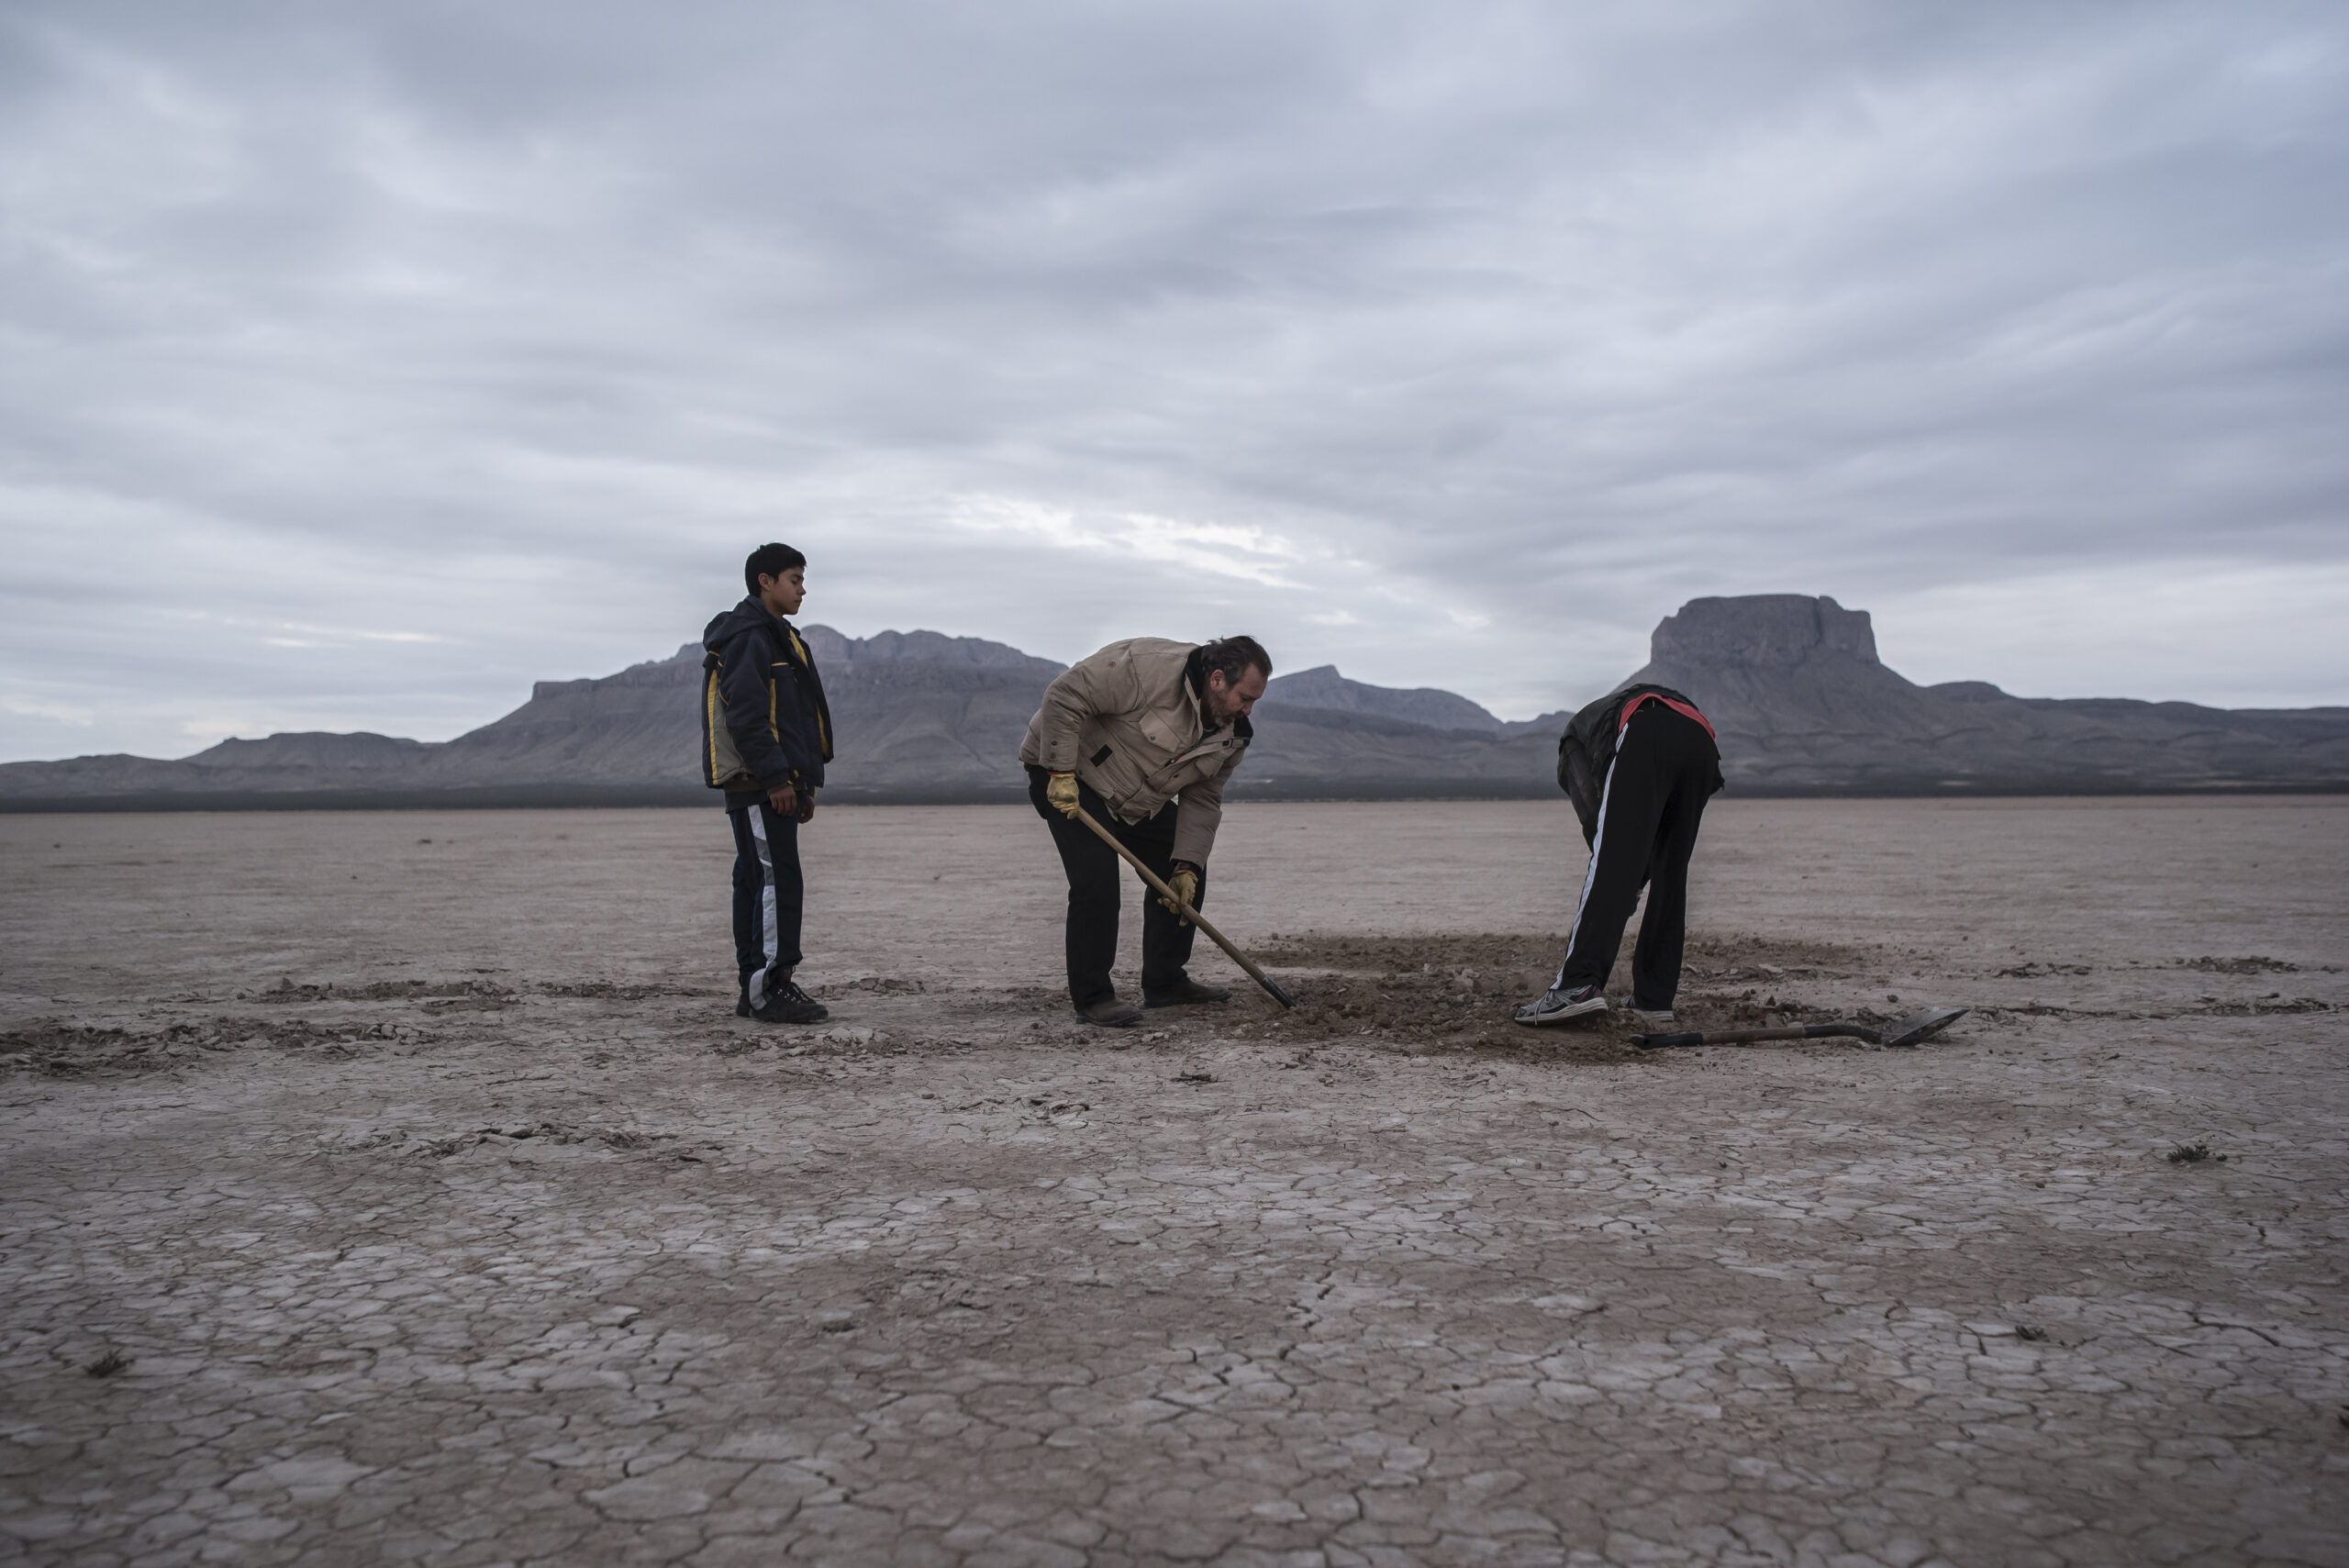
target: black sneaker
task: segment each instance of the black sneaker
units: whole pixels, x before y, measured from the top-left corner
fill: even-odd
[[[802,1025],[822,1021],[829,1017],[829,1009],[807,995],[796,982],[785,981],[778,990],[771,991],[762,1004],[751,1006],[746,993],[738,1007],[738,1016],[749,1017],[766,1023]]]
[[[1601,987],[1595,985],[1586,985],[1571,990],[1550,989],[1540,997],[1515,1009],[1514,1021],[1531,1027],[1542,1027],[1608,1010],[1609,1004]]]

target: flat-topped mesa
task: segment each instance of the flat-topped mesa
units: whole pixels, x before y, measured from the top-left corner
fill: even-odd
[[[355,769],[406,766],[429,751],[435,744],[369,732],[278,732],[261,739],[228,738],[184,760],[195,766],[234,769],[305,768]]]
[[[1831,597],[1792,595],[1696,597],[1659,623],[1652,636],[1651,664],[1670,667],[1714,664],[1789,666],[1803,663],[1821,653],[1844,656],[1871,666],[1879,664],[1870,616],[1865,611],[1844,609]]]

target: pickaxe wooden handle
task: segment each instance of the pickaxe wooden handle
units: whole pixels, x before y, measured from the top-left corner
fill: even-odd
[[[1834,1038],[1855,1038],[1874,1043],[1878,1040],[1877,1031],[1854,1025],[1831,1024],[1787,1026],[1634,1035],[1631,1043],[1642,1049],[1696,1046],[1739,1045],[1756,1042]]]
[[[1099,837],[1133,868],[1186,918],[1197,926],[1285,1008],[1295,1008],[1294,999],[1190,905],[1180,898],[1171,887],[1081,806],[1071,809],[1070,815]]]
[[[1912,1015],[1879,1029],[1849,1024],[1815,1024],[1661,1034],[1641,1034],[1631,1037],[1632,1044],[1642,1049],[1709,1045],[1729,1045],[1765,1041],[1832,1038],[1853,1038],[1887,1048],[1910,1048],[1943,1032],[1969,1010],[1965,1008],[1941,1008]]]

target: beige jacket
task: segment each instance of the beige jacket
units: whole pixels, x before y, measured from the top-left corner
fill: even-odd
[[[1208,736],[1199,700],[1186,681],[1186,663],[1197,645],[1152,638],[1137,638],[1111,644],[1074,665],[1051,683],[1019,753],[1022,764],[1075,773],[1126,822],[1143,820],[1180,795],[1173,858],[1205,866],[1219,826],[1224,784],[1243,756],[1252,732],[1245,716]]]

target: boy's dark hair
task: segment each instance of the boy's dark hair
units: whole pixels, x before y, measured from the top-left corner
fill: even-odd
[[[799,550],[784,544],[772,542],[761,546],[750,554],[744,564],[744,577],[749,596],[757,597],[760,593],[760,576],[779,577],[785,573],[795,568],[805,569],[807,560]]]
[[[1273,665],[1264,649],[1252,637],[1234,636],[1210,641],[1200,648],[1202,677],[1207,672],[1220,671],[1230,684],[1239,684],[1251,666],[1262,671],[1268,680],[1273,673]]]

